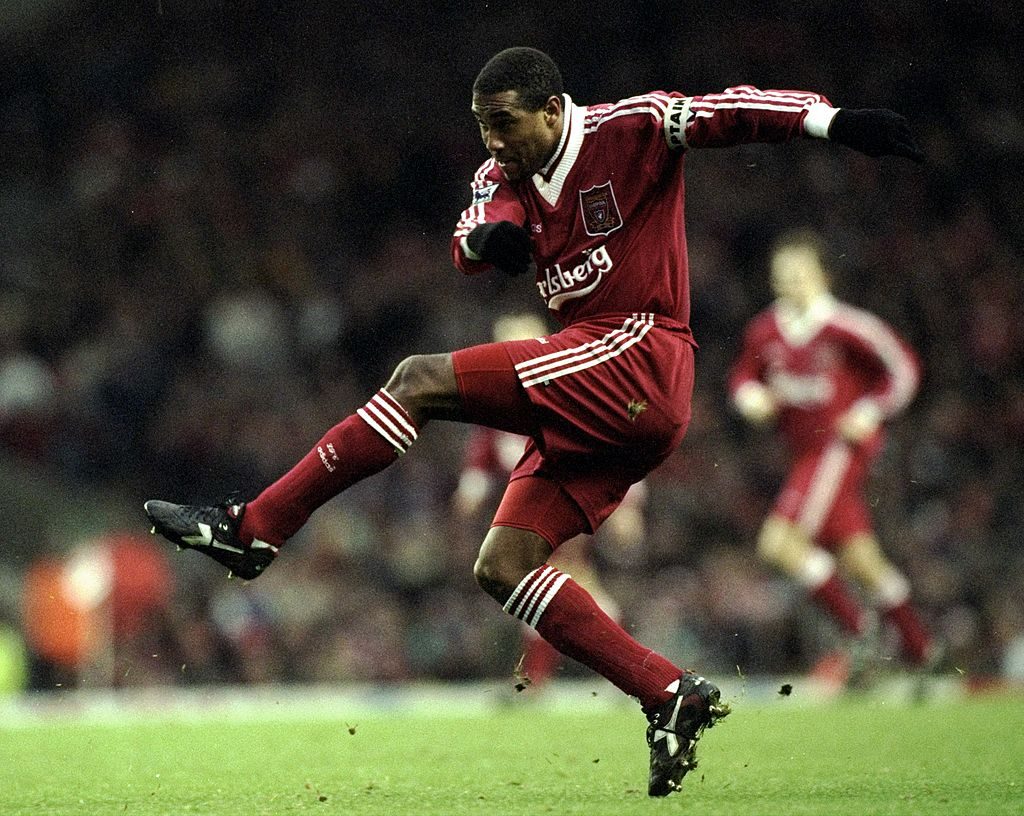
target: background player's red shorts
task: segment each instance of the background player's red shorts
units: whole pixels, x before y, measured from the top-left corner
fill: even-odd
[[[487,344],[454,352],[453,361],[465,410],[471,422],[531,436],[526,451],[510,477],[511,482],[533,474],[552,481],[579,506],[586,526],[574,532],[593,532],[621,501],[631,484],[641,479],[679,446],[689,422],[694,371],[692,339],[687,329],[670,320],[647,315],[613,316],[579,323],[543,338]],[[499,513],[510,527],[536,524],[537,507],[526,501],[503,503]]]
[[[879,452],[879,445],[871,443],[854,446],[836,437],[822,448],[799,455],[792,466],[786,482],[776,502],[775,512],[804,529],[816,542],[833,551],[854,534],[872,531],[872,522],[864,497],[864,488],[872,462]]]

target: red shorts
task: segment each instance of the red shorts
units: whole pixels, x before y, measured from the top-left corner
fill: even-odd
[[[853,446],[836,437],[822,448],[803,453],[797,457],[775,505],[775,513],[798,525],[810,535],[814,541],[831,550],[835,550],[854,534],[873,531],[872,522],[864,497],[864,487],[873,461],[880,449],[880,443],[874,441],[864,445]]]
[[[523,456],[510,476],[510,483],[533,475],[553,484],[549,505],[562,505],[561,520],[546,525],[540,518],[536,483],[510,489],[494,523],[534,530],[540,526],[551,528],[541,533],[554,547],[578,532],[593,532],[618,505],[630,487],[663,461],[680,444],[689,421],[694,372],[693,347],[689,330],[670,320],[650,315],[604,317],[580,323],[543,338],[487,344],[454,352],[453,361],[466,416],[470,422],[530,436]],[[573,520],[566,518],[574,513],[563,497],[568,496],[578,509]]]

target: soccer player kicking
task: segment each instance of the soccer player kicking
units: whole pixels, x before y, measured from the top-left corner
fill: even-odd
[[[451,244],[455,266],[470,275],[493,268],[517,276],[536,263],[535,286],[562,330],[544,338],[484,344],[449,353],[408,357],[366,404],[333,428],[291,470],[249,502],[229,501],[209,508],[149,500],[145,507],[155,529],[174,543],[202,551],[245,579],[258,577],[314,510],[349,486],[380,471],[409,449],[428,422],[436,419],[479,424],[528,436],[531,440],[513,473],[474,567],[475,579],[508,613],[527,623],[558,650],[591,668],[640,702],[649,722],[650,796],[674,792],[695,762],[696,739],[728,711],[715,685],[636,642],[570,576],[546,563],[553,550],[579,533],[595,531],[636,483],[678,447],[689,421],[695,346],[689,324],[689,288],[683,212],[684,162],[689,149],[810,137],[835,141],[868,154],[922,158],[903,117],[887,110],[836,110],[821,95],[796,91],[763,91],[745,85],[702,97],[656,91],[609,104],[579,106],[564,92],[558,67],[544,52],[512,47],[489,59],[473,83],[472,111],[489,155],[471,182],[471,203],[459,219]]]
[[[908,580],[883,554],[872,524],[865,493],[870,469],[884,445],[884,422],[903,410],[915,396],[920,380],[919,362],[910,347],[876,316],[838,301],[830,293],[821,244],[814,233],[798,232],[779,239],[771,254],[771,284],[777,301],[750,321],[730,376],[730,391],[736,408],[753,424],[775,423],[792,456],[789,473],[757,540],[758,555],[805,588],[812,600],[825,609],[848,635],[863,639],[873,623],[839,576],[838,567],[867,590],[881,617],[899,631],[904,659],[919,668],[938,658],[938,650],[911,604]]]

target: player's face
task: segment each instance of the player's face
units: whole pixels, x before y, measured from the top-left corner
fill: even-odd
[[[773,255],[771,263],[771,285],[777,297],[798,306],[805,306],[818,295],[826,291],[827,285],[824,271],[817,253],[812,247],[795,245],[782,247]]]
[[[528,178],[539,171],[551,157],[561,137],[562,119],[562,100],[553,95],[539,112],[526,110],[521,106],[518,92],[505,91],[494,94],[473,95],[472,110],[479,126],[482,139],[489,153],[498,163],[507,178],[513,181]]]

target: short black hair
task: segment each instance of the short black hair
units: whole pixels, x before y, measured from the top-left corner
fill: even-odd
[[[512,47],[497,53],[484,66],[474,81],[473,90],[474,95],[487,95],[510,91],[517,92],[524,109],[533,111],[540,110],[551,96],[557,96],[563,93],[562,77],[558,67],[548,55],[536,49],[525,47]]]

